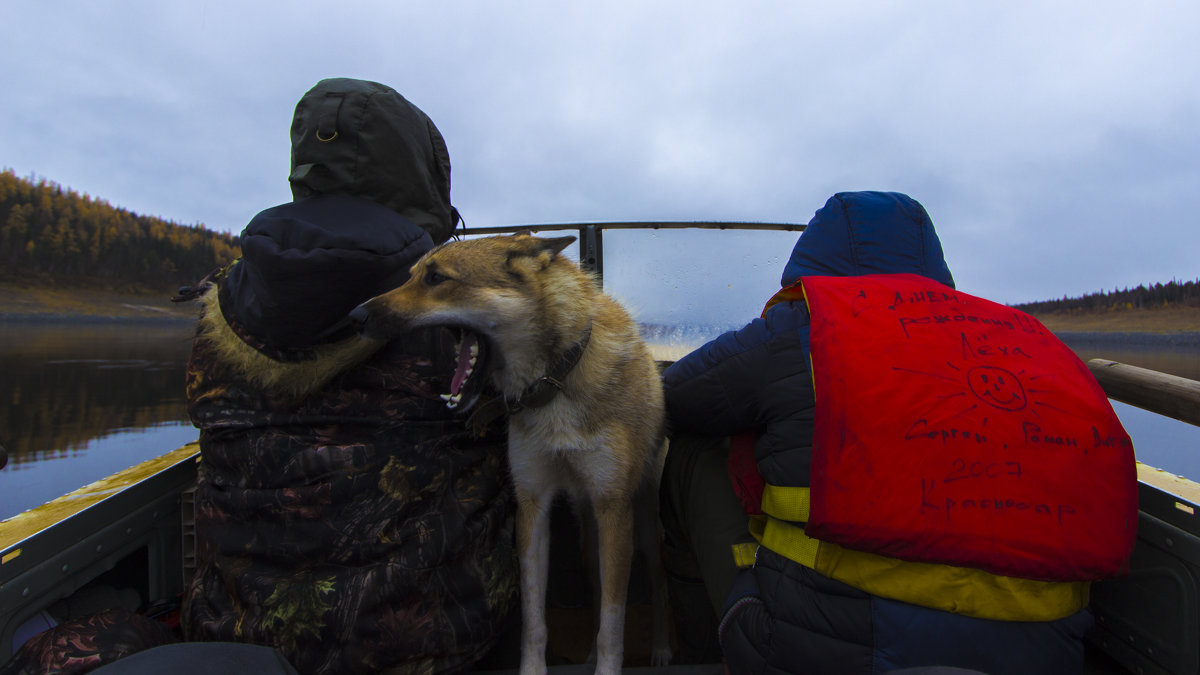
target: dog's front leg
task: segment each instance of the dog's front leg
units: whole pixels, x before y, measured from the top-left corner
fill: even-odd
[[[612,498],[603,498],[594,502],[599,547],[601,587],[600,623],[596,641],[597,653],[596,674],[601,675],[616,675],[622,671],[626,599],[633,553],[633,508],[629,498]]]
[[[516,490],[518,509],[517,537],[522,586],[522,615],[523,619],[520,675],[542,675],[547,672],[546,663],[546,650],[548,639],[545,611],[549,555],[549,527],[551,498],[533,493],[518,486]]]

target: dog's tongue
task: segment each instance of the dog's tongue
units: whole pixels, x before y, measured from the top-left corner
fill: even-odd
[[[473,367],[473,363],[474,357],[472,352],[477,343],[475,336],[470,331],[463,331],[462,338],[459,347],[458,358],[456,367],[451,384],[451,394],[459,394],[463,383]]]

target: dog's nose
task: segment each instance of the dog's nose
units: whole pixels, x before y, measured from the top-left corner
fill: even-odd
[[[352,309],[349,314],[349,318],[357,328],[361,331],[366,324],[370,316],[370,311],[366,308],[366,302]]]

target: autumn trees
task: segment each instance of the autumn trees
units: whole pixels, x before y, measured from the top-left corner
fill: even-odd
[[[11,170],[0,171],[0,279],[59,285],[93,284],[111,288],[171,288],[194,280],[240,255],[235,236],[211,231],[201,226],[183,226],[154,217],[139,215],[41,179],[36,181],[17,177]]]

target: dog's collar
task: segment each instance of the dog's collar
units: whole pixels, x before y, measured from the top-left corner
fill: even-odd
[[[511,415],[525,409],[534,409],[546,406],[563,390],[566,377],[578,364],[589,342],[592,328],[590,322],[578,341],[567,350],[547,373],[530,384],[514,400],[499,395],[483,401],[468,418],[467,425],[479,435],[483,435],[488,425],[498,417]]]

